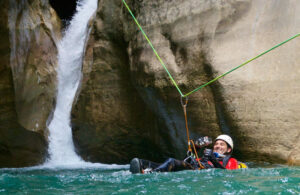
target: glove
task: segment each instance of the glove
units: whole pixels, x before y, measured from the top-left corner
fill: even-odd
[[[214,156],[213,151],[210,149],[205,149],[204,152],[204,156],[208,158],[212,158],[210,157]]]

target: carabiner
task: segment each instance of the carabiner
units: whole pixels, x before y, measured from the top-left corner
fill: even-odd
[[[181,105],[184,107],[187,106],[188,101],[188,97],[186,97],[180,96]],[[183,97],[184,99],[185,97],[185,105],[184,102]]]

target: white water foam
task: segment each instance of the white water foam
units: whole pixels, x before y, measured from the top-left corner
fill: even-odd
[[[79,1],[76,9],[77,11],[70,23],[61,41],[58,46],[58,67],[57,71],[58,77],[58,87],[56,105],[53,115],[53,119],[49,125],[49,153],[50,157],[42,167],[47,168],[65,168],[69,169],[78,168],[96,167],[103,168],[123,168],[127,166],[110,165],[106,165],[98,163],[91,163],[83,161],[75,152],[72,136],[72,130],[70,126],[70,115],[74,98],[78,88],[81,78],[81,69],[86,43],[90,30],[88,26],[88,22],[95,12],[97,8],[97,0],[82,0],[84,1]]]
[[[48,149],[50,157],[46,163],[49,166],[70,166],[85,163],[75,152],[72,136],[72,130],[70,126],[70,115],[75,95],[81,79],[81,69],[86,40],[89,32],[88,22],[97,9],[97,0],[86,0],[78,2],[76,10],[77,11],[70,23],[61,41],[58,46],[58,66],[57,70],[58,84],[58,89],[57,93],[56,106],[53,114],[53,118],[48,127],[49,131],[49,149]]]

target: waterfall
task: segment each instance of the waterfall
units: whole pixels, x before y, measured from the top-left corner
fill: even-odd
[[[98,0],[80,0],[77,4],[76,13],[65,31],[62,39],[58,45],[58,58],[57,77],[58,81],[56,103],[52,119],[48,126],[49,132],[49,158],[43,165],[34,167],[38,169],[42,168],[88,168],[92,167],[110,169],[128,168],[128,165],[109,165],[98,163],[92,163],[83,161],[75,152],[72,136],[72,130],[70,124],[70,116],[74,99],[80,83],[82,74],[81,69],[87,40],[91,29],[88,24],[97,8]],[[8,24],[10,36],[11,51],[10,56],[10,61],[14,82],[24,83],[24,76],[28,70],[25,69],[26,65],[26,60],[30,52],[30,47],[34,47],[32,43],[43,44],[38,33],[32,30],[40,23],[40,17],[33,17],[34,21],[27,21],[31,19],[30,14],[31,4],[26,0],[19,1],[9,1]],[[15,91],[17,95],[22,92],[18,87]],[[40,1],[43,5],[47,5],[47,0]],[[54,34],[51,36],[57,41]],[[30,40],[33,36],[34,41]]]
[[[72,136],[72,130],[70,124],[70,115],[74,99],[81,79],[81,69],[86,43],[90,30],[88,26],[88,22],[97,9],[97,0],[83,0],[77,3],[76,13],[73,17],[67,29],[66,30],[62,39],[58,46],[58,66],[57,70],[58,80],[58,85],[56,102],[56,106],[54,111],[52,120],[48,126],[49,132],[49,160],[45,163],[48,165],[70,165],[85,163],[75,152]]]

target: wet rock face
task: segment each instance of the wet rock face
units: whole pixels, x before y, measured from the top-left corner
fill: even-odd
[[[31,79],[34,80],[35,74],[48,72],[44,66],[44,70],[37,69],[32,68],[33,64],[38,65],[42,64],[43,55],[32,48],[23,52],[18,46],[22,39],[19,35],[22,34],[22,30],[27,29],[16,21],[12,21],[10,10],[12,1],[1,1],[0,8],[1,17],[0,22],[1,44],[0,49],[1,53],[0,58],[1,62],[0,69],[0,92],[1,96],[0,107],[0,167],[20,167],[36,165],[42,162],[46,156],[47,152],[47,143],[45,137],[41,134],[45,127],[45,122],[49,113],[49,107],[46,114],[42,107],[37,107],[47,103],[40,100],[41,104],[34,102],[36,99],[35,95],[45,86],[39,88],[38,86],[31,83]],[[32,41],[32,47],[37,47],[38,43],[34,44],[35,41],[41,44],[45,43],[44,37],[39,37],[42,39]],[[9,29],[10,22],[16,22],[13,29]],[[39,115],[43,115],[44,111],[44,117],[43,121],[39,121],[42,117],[33,117]],[[29,67],[35,70],[26,72],[25,70],[30,70],[22,67]],[[13,30],[16,36],[11,38],[11,30]],[[20,61],[26,61],[20,68]],[[11,47],[11,42],[16,43],[15,47]],[[42,124],[37,129],[36,124]],[[41,80],[45,79],[40,74]],[[23,110],[28,110],[22,115]],[[30,43],[29,37],[25,37]],[[40,58],[34,59],[34,55]],[[38,33],[37,28],[34,33]],[[19,52],[13,52],[14,49]],[[22,55],[27,52],[26,56]],[[35,131],[40,131],[40,133],[34,132]],[[48,105],[52,105],[52,101]]]
[[[182,157],[186,148],[186,138],[183,116],[179,101],[179,95],[151,49],[120,1],[100,1],[98,10],[85,60],[83,81],[80,95],[73,111],[74,138],[80,153],[87,159],[99,160],[103,162],[124,162],[135,155],[152,159],[151,151],[158,151],[165,156]],[[271,1],[263,3],[259,1],[198,1],[190,0],[184,1],[173,0],[169,1],[127,1],[159,54],[183,92],[187,92],[249,59],[291,36],[297,33],[299,16],[299,5],[294,1]],[[191,137],[195,138],[201,135],[215,136],[221,132],[230,134],[234,138],[236,155],[247,160],[255,158],[264,160],[296,163],[300,161],[295,143],[299,143],[299,124],[297,120],[299,111],[298,97],[300,93],[295,83],[299,80],[297,51],[299,47],[299,40],[295,40],[263,57],[190,96],[188,107],[188,114]],[[95,144],[89,143],[87,139],[93,140]],[[152,145],[142,145],[148,141]]]

